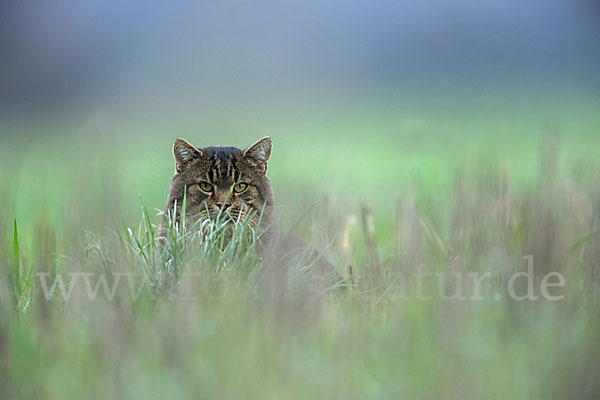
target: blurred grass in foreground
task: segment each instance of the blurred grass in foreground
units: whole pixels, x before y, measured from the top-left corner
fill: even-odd
[[[388,118],[320,127],[318,122],[291,125],[293,132],[277,137],[277,125],[264,132],[254,125],[236,134],[195,134],[191,126],[97,129],[96,125],[57,138],[40,136],[32,143],[17,137],[6,138],[3,154],[0,230],[0,260],[4,268],[0,283],[0,397],[5,398],[274,398],[594,398],[600,391],[599,297],[600,259],[600,140],[594,125],[583,133],[523,125],[520,129],[502,128],[503,134],[476,134],[484,122],[463,130],[460,124]],[[276,297],[255,290],[239,269],[217,270],[210,261],[188,258],[181,265],[182,270],[202,274],[193,300],[177,290],[164,297],[149,294],[146,301],[135,301],[124,283],[110,301],[101,289],[96,300],[87,300],[83,283],[75,286],[72,298],[63,302],[58,291],[46,302],[38,280],[33,291],[15,291],[15,276],[21,281],[31,271],[48,274],[48,281],[71,272],[93,273],[92,287],[102,271],[140,272],[120,234],[125,227],[144,233],[137,196],[139,192],[150,209],[150,225],[159,223],[152,209],[162,207],[173,167],[169,149],[175,136],[186,137],[198,145],[223,144],[243,146],[268,133],[274,138],[274,152],[269,168],[283,229],[292,229],[320,248],[327,248],[330,259],[350,287],[330,292],[319,313],[304,313],[293,286]],[[514,301],[505,296],[506,283],[514,272],[525,270],[524,256],[534,256],[536,296],[545,273],[561,272],[567,284],[552,293],[566,295],[562,301]],[[416,299],[416,283],[409,278],[418,270],[442,275],[442,288],[451,293],[455,273],[490,272],[491,277],[482,287],[482,300],[443,300],[438,294],[438,281],[429,281],[421,288],[432,300]],[[12,229],[16,217],[19,234]]]

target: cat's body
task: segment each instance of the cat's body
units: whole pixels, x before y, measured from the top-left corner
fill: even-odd
[[[271,153],[272,143],[270,137],[265,137],[244,150],[233,147],[214,147],[198,148],[181,139],[175,141],[173,149],[176,165],[176,172],[173,177],[167,201],[165,215],[159,231],[159,240],[165,240],[168,225],[179,224],[185,195],[187,226],[201,226],[203,221],[213,219],[218,216],[227,215],[232,224],[246,219],[257,233],[259,248],[267,268],[275,272],[273,276],[283,277],[294,265],[304,270],[306,265],[310,265],[313,278],[311,286],[324,289],[339,280],[334,268],[321,254],[293,235],[279,233],[276,228],[273,209],[274,205],[274,195],[270,181],[266,174],[268,161]]]

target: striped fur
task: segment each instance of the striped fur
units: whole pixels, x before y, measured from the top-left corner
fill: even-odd
[[[167,218],[172,218],[172,222],[180,222],[184,194],[186,198],[186,224],[190,226],[199,225],[205,220],[217,216],[219,212],[224,213],[231,218],[232,223],[248,217],[259,233],[259,240],[263,243],[271,241],[274,230],[273,207],[274,197],[270,181],[266,175],[267,165],[271,152],[272,141],[267,136],[245,149],[224,146],[197,148],[181,138],[174,142],[173,151],[176,163],[176,172],[172,179],[163,221],[159,230],[159,238],[164,238],[166,234]],[[238,184],[246,184],[246,189],[239,193],[233,189]],[[209,186],[213,190],[202,190]]]

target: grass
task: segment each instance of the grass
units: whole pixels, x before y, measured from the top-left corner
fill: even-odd
[[[271,280],[257,254],[255,236],[246,223],[239,224],[229,241],[221,220],[202,230],[206,237],[198,241],[198,231],[185,226],[169,226],[166,246],[157,245],[156,233],[172,167],[169,151],[173,135],[144,134],[120,135],[119,129],[101,138],[73,134],[38,138],[27,149],[19,138],[6,139],[2,171],[0,261],[4,270],[0,284],[0,398],[310,398],[595,398],[600,391],[597,379],[599,373],[600,189],[597,135],[546,132],[528,137],[517,131],[503,138],[494,134],[479,136],[440,121],[404,124],[388,116],[387,120],[357,125],[375,127],[370,136],[340,142],[338,134],[353,121],[315,142],[318,124],[294,126],[307,137],[272,134],[275,145],[268,171],[275,189],[279,224],[322,249],[344,279],[344,289],[331,290],[316,304],[306,304],[306,287],[291,280]],[[507,290],[512,275],[527,270],[527,255],[534,255],[532,279],[518,279],[513,288],[521,296],[532,286],[536,301],[511,299]],[[557,302],[543,299],[541,288],[544,277],[553,271],[564,275],[565,286],[548,287],[550,295],[565,297]],[[243,132],[226,143],[242,145],[255,139]],[[194,144],[225,142],[224,138],[188,137]],[[45,294],[39,274],[50,284],[60,277],[63,282]],[[470,274],[490,274],[476,290]],[[459,284],[466,299],[454,298]],[[417,272],[432,274],[419,282]],[[449,135],[431,134],[447,128]],[[138,192],[145,196],[141,211]]]

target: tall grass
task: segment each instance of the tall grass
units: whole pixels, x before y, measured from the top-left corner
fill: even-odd
[[[251,214],[232,222],[224,212],[220,212],[213,218],[200,221],[190,227],[187,223],[185,197],[181,210],[181,218],[172,218],[178,207],[176,203],[174,209],[166,211],[167,215],[161,220],[166,226],[164,238],[159,238],[158,226],[152,223],[148,209],[141,203],[142,219],[137,231],[124,227],[124,233],[119,235],[121,245],[130,257],[125,263],[133,267],[139,278],[138,287],[152,298],[167,297],[176,292],[184,273],[202,272],[209,273],[238,273],[244,271],[246,280],[259,269],[258,255],[259,233],[251,222]]]
[[[10,233],[2,232],[2,303],[0,323],[0,398],[308,398],[595,398],[600,392],[597,377],[600,372],[599,328],[600,216],[597,161],[583,160],[597,169],[582,179],[556,139],[545,137],[534,176],[526,185],[513,184],[516,172],[511,159],[491,161],[484,156],[469,156],[456,168],[450,190],[443,185],[429,186],[415,178],[400,194],[382,188],[379,198],[350,203],[344,193],[319,203],[306,213],[306,205],[321,197],[320,191],[298,186],[293,194],[278,193],[289,226],[323,252],[343,277],[344,290],[327,290],[316,306],[305,301],[315,294],[294,274],[276,274],[261,253],[256,231],[246,220],[231,226],[222,215],[200,227],[177,223],[167,214],[167,234],[164,242],[157,241],[157,227],[163,217],[141,204],[141,222],[80,234],[109,212],[95,205],[93,193],[72,197],[64,219],[43,215],[26,225],[12,221]],[[91,273],[90,284],[93,288],[103,274],[114,281],[119,273],[132,274],[133,292],[123,278],[114,297],[102,293],[90,301],[83,283],[76,284],[70,299],[64,299],[59,286],[47,301],[35,272],[47,273],[48,282],[62,276],[66,288],[69,273]],[[532,283],[539,300],[515,301],[505,291],[513,273],[526,271],[525,255],[534,259]],[[566,296],[562,301],[545,301],[539,289],[546,274],[559,271],[565,278],[565,287],[554,287],[552,294]],[[481,287],[477,301],[469,273],[490,273]],[[310,263],[302,252],[294,261],[299,277]],[[418,272],[433,274],[420,286],[413,275]],[[128,211],[115,205],[106,221]],[[458,284],[463,285],[465,300],[452,296]],[[515,287],[520,295],[527,291],[529,282],[521,281]],[[69,191],[79,192],[80,184],[75,178]],[[371,173],[385,175],[387,165]]]
[[[31,303],[33,295],[34,283],[34,266],[31,264],[27,265],[26,261],[21,256],[19,241],[17,221],[14,219],[13,240],[13,269],[8,271],[8,281],[12,283],[12,290],[11,295],[13,302],[13,307],[18,314],[25,314]]]

